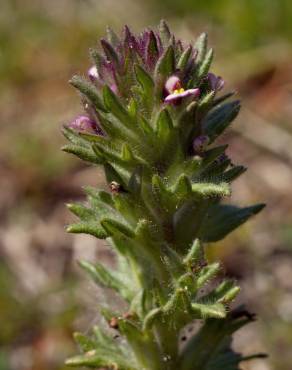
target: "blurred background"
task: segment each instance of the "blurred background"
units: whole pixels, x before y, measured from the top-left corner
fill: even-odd
[[[65,234],[63,226],[72,220],[63,203],[82,198],[81,186],[89,184],[104,187],[101,172],[60,151],[61,145],[65,142],[60,133],[61,125],[72,119],[81,109],[78,96],[66,82],[74,72],[84,73],[89,66],[88,49],[96,44],[108,24],[119,32],[126,22],[137,33],[148,25],[153,26],[164,17],[176,33],[187,41],[193,40],[201,31],[207,31],[216,54],[213,71],[225,77],[227,89],[237,90],[244,107],[239,118],[222,140],[230,142],[229,153],[235,162],[249,166],[249,171],[234,184],[233,201],[240,205],[246,205],[256,202],[267,202],[267,207],[260,215],[220,243],[209,248],[210,257],[223,259],[228,274],[236,277],[243,288],[238,302],[247,302],[249,309],[258,314],[259,320],[242,331],[236,339],[236,346],[247,354],[256,351],[269,352],[268,361],[256,360],[243,366],[244,370],[291,370],[292,358],[292,148],[292,4],[291,0],[140,0],[0,0],[0,296],[0,370],[62,370],[64,359],[76,350],[71,338],[73,330],[87,331],[98,319],[96,302],[103,293],[90,283],[79,270],[76,261],[80,258],[91,260],[98,258],[110,262],[111,258],[105,246],[87,235],[75,236]]]

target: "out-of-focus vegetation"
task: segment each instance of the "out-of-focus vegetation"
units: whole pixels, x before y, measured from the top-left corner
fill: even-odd
[[[291,349],[292,341],[292,197],[291,193],[292,173],[292,110],[291,99],[292,77],[292,48],[290,44],[292,36],[292,2],[288,0],[179,0],[149,1],[135,0],[2,0],[0,7],[0,206],[0,315],[1,319],[0,342],[0,370],[64,370],[63,359],[73,351],[71,336],[73,327],[85,331],[96,318],[96,303],[102,293],[84,279],[76,266],[76,260],[81,257],[89,259],[101,258],[111,264],[111,255],[91,237],[73,237],[64,234],[63,225],[71,221],[63,202],[82,197],[79,187],[88,184],[103,186],[103,181],[97,169],[92,169],[62,153],[59,149],[63,141],[59,127],[80,111],[79,100],[66,82],[74,72],[86,72],[90,62],[86,59],[89,47],[95,45],[107,23],[119,30],[125,22],[138,30],[165,17],[183,39],[190,40],[201,31],[208,31],[217,54],[215,70],[226,78],[228,89],[237,89],[244,105],[240,118],[224,139],[230,142],[230,151],[237,162],[249,166],[249,171],[236,185],[237,202],[241,204],[266,201],[269,205],[262,214],[216,247],[210,246],[210,258],[224,259],[227,273],[238,278],[244,290],[239,301],[247,301],[250,309],[257,312],[260,318],[259,322],[243,331],[236,344],[248,352],[267,351],[270,355],[269,361],[253,361],[245,369],[260,370],[290,370],[292,361]]]
[[[162,2],[156,2],[152,2],[157,5],[161,11],[170,16],[185,17],[192,18],[194,23],[201,22],[206,23],[221,33],[224,41],[228,40],[228,48],[240,50],[263,45],[268,45],[271,40],[282,38],[291,40],[292,36],[291,18],[292,8],[292,3],[288,0],[272,1],[274,0],[241,0],[237,1],[229,0],[195,0],[197,1],[189,0],[182,1],[170,0],[166,0]],[[221,29],[217,30],[218,25]]]

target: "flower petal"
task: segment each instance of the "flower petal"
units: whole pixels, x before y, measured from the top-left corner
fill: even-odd
[[[168,102],[175,102],[189,96],[198,97],[200,93],[200,90],[197,88],[193,89],[189,89],[179,93],[174,93],[170,94],[166,97],[164,101],[167,103]]]
[[[165,85],[165,90],[166,90],[168,94],[172,94],[175,90],[180,89],[182,87],[180,79],[176,76],[174,75],[170,77],[169,77],[166,82]]]
[[[96,66],[92,66],[88,71],[88,76],[91,81],[94,82],[98,79],[99,79],[99,75],[97,69],[97,67]]]
[[[180,94],[182,98],[185,97],[191,96],[198,97],[200,93],[200,92],[199,88],[193,88],[195,89],[190,89],[183,91],[185,92],[180,93]]]

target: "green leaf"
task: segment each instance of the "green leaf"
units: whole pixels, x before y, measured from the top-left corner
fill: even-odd
[[[110,183],[114,181],[121,185],[122,187],[126,189],[127,187],[127,183],[125,179],[113,166],[114,165],[106,164],[105,164],[104,168],[107,182]]]
[[[199,171],[202,164],[202,158],[198,156],[193,156],[195,157],[190,157],[182,163],[179,161],[175,163],[172,163],[166,173],[166,177],[168,178],[169,182],[171,185],[175,183],[177,179],[177,178],[182,172],[192,179],[196,179],[196,175]]]
[[[116,220],[112,219],[102,219],[100,222],[100,223],[107,234],[111,236],[116,235],[122,234],[130,238],[134,237],[134,232],[131,228],[124,224]]]
[[[81,220],[85,221],[92,220],[93,216],[94,218],[95,213],[92,209],[88,208],[81,204],[67,204],[68,209],[74,214],[78,216]]]
[[[164,183],[162,178],[159,175],[155,174],[152,178],[152,192],[155,199],[158,203],[161,208],[168,214],[172,214],[175,211],[177,202],[171,191],[169,191]]]
[[[232,302],[240,292],[240,288],[238,286],[234,286],[234,283],[232,282],[227,281],[225,288],[225,291],[222,287],[220,292],[222,295],[222,297],[220,297],[219,302],[226,303]],[[229,282],[229,287],[228,285]],[[224,295],[223,293],[224,292]]]
[[[112,164],[113,169],[116,171],[123,181],[117,183],[122,184],[123,189],[125,190],[129,190],[128,187],[128,185],[132,171],[133,166],[128,164],[125,162],[121,163],[117,163],[117,161],[113,161]]]
[[[131,96],[128,106],[128,110],[129,114],[132,118],[136,118],[138,110],[138,106],[136,100],[132,97]]]
[[[151,30],[149,34],[148,44],[146,46],[146,52],[147,64],[152,67],[154,66],[157,59],[159,55],[159,51],[158,49],[156,37],[153,31]]]
[[[177,64],[177,68],[180,70],[184,70],[187,65],[193,51],[193,49],[191,45],[189,45],[184,51],[180,57],[178,62]]]
[[[121,159],[126,162],[135,162],[135,158],[132,151],[130,146],[126,143],[125,142],[122,146]]]
[[[108,61],[112,62],[113,64],[116,68],[119,67],[119,60],[118,56],[116,52],[110,43],[103,39],[102,38],[101,43],[102,47],[106,56]]]
[[[96,237],[99,239],[104,239],[108,237],[108,235],[103,228],[101,228],[98,222],[79,222],[81,223],[77,223],[69,225],[66,229],[67,232],[72,233],[82,233],[91,235]]]
[[[90,208],[86,207],[81,204],[68,204],[69,209],[81,219],[82,222],[71,225],[67,228],[67,231],[73,233],[87,233],[94,236],[103,239],[109,236],[105,231],[100,225],[100,219],[109,217],[113,218],[117,218],[117,214],[112,200],[110,195],[102,191],[98,191],[97,189],[92,189],[87,188],[86,190],[89,195],[88,200],[89,200]]]
[[[233,181],[243,174],[247,169],[246,167],[242,166],[234,166],[234,167],[228,170],[222,174],[220,175],[220,179],[225,182],[227,182],[229,183]]]
[[[100,77],[102,78],[103,76],[101,71],[103,70],[103,66],[105,62],[104,57],[98,52],[99,51],[95,49],[91,49],[89,50],[90,58],[97,68],[99,76]]]
[[[116,350],[119,348],[117,348],[117,344],[114,340],[113,337],[111,337],[104,332],[101,328],[95,325],[92,330],[94,335],[95,340],[97,345],[100,346],[107,348],[112,348]]]
[[[151,126],[150,122],[145,119],[145,117],[141,116],[139,117],[138,118],[138,123],[141,129],[142,129],[143,135],[144,133],[146,137],[150,139],[149,142],[153,141],[153,140],[155,137],[154,131],[152,127]]]
[[[141,319],[145,316],[146,308],[147,293],[145,288],[140,289],[140,286],[138,290],[138,291],[132,300],[130,307],[130,312],[133,312],[137,314],[140,319]],[[133,281],[129,279],[128,282],[133,285]]]
[[[198,114],[201,116],[205,114],[209,109],[212,105],[215,94],[215,91],[212,91],[208,93],[199,101],[198,106]]]
[[[175,68],[175,55],[174,50],[172,45],[170,45],[163,54],[158,61],[156,65],[155,74],[156,78],[155,79],[159,76],[163,77],[163,79],[165,79],[171,75],[174,72]]]
[[[204,259],[204,251],[203,246],[199,239],[195,239],[189,250],[183,260],[183,262],[186,266],[193,267]]]
[[[122,297],[129,301],[133,297],[133,293],[131,292],[130,287],[126,287],[120,279],[112,272],[99,263],[92,264],[88,262],[82,260],[78,262],[84,271],[85,270],[95,282],[100,286],[110,288],[121,294]]]
[[[193,183],[192,186],[192,191],[195,195],[197,197],[201,197],[205,199],[213,197],[219,197],[230,196],[231,194],[231,190],[229,184],[225,183],[215,184],[217,183]]]
[[[107,40],[108,38],[109,43],[116,47],[119,44],[120,40],[116,33],[115,33],[111,27],[107,26],[106,30],[107,36]]]
[[[166,303],[163,308],[163,312],[165,316],[169,316],[167,318],[169,321],[174,312],[177,314],[181,314],[181,319],[179,324],[181,329],[186,323],[186,322],[190,320],[190,316],[192,312],[192,309],[190,297],[186,288],[177,287]],[[167,325],[171,325],[170,321]]]
[[[92,134],[88,132],[80,132],[79,135],[82,140],[86,142],[87,145],[89,145],[97,141],[99,141],[102,136],[96,135],[97,134]]]
[[[204,153],[204,156],[202,164],[202,169],[204,169],[217,159],[220,155],[224,154],[226,149],[228,148],[228,147],[227,143],[226,145],[222,145],[208,150]]]
[[[122,104],[118,98],[106,84],[103,89],[103,94],[104,104],[106,108],[107,109],[117,118],[118,118],[121,123],[128,127],[132,127],[132,118]]]
[[[160,36],[163,46],[168,46],[171,36],[171,34],[168,26],[165,20],[161,20],[159,26],[159,32]]]
[[[86,336],[81,333],[77,332],[75,332],[74,335],[74,339],[80,347],[81,348],[83,352],[87,352],[96,348],[96,342],[90,338]]]
[[[188,104],[186,108],[182,110],[178,116],[175,120],[175,126],[179,128],[181,140],[185,148],[188,148],[192,146],[192,142],[195,137],[201,135],[201,130],[200,125],[196,124],[198,116],[197,112],[198,106],[198,101],[193,101]]]
[[[93,104],[95,108],[100,110],[106,113],[106,109],[101,99],[95,86],[91,83],[82,77],[80,76],[74,75],[69,82],[72,85],[76,88]]]
[[[115,195],[114,194],[113,198],[111,194],[104,191],[98,191],[98,195],[96,196],[92,194],[92,195],[88,196],[88,200],[92,209],[94,210],[96,219],[102,217],[109,216],[116,216],[117,214],[115,207],[114,201],[113,199]]]
[[[209,112],[205,118],[202,123],[204,133],[210,138],[210,142],[214,141],[232,122],[235,118],[239,112],[240,108],[240,101],[235,101],[233,102],[227,103],[214,108]]]
[[[185,174],[180,174],[182,175],[178,178],[177,182],[174,187],[173,192],[178,199],[179,200],[181,200],[186,199],[190,197],[192,193],[192,187],[191,183],[189,179]]]
[[[153,248],[154,244],[156,248],[159,247],[152,242],[158,242],[156,241],[160,242],[160,237],[158,240],[157,236],[158,232],[156,225],[154,224],[150,221],[146,219],[139,219],[135,231],[136,236],[136,240],[139,240],[142,244],[146,244],[145,248],[145,252],[147,250],[151,255],[151,248]],[[159,258],[158,254],[156,254],[158,257]],[[155,252],[157,252],[156,249]]]
[[[156,123],[156,136],[157,145],[156,154],[158,165],[167,167],[170,164],[174,162],[181,163],[182,157],[183,155],[182,150],[178,128],[173,127],[173,122],[167,108],[161,110],[158,116]]]
[[[86,194],[92,198],[96,199],[96,200],[104,203],[108,206],[113,208],[114,204],[113,202],[112,195],[109,193],[103,190],[101,190],[91,186],[85,186],[83,188]]]
[[[76,156],[85,161],[90,162],[96,164],[101,164],[105,161],[104,160],[100,155],[98,157],[96,153],[95,154],[91,148],[90,149],[77,145],[71,144],[69,144],[62,147],[62,150],[65,152],[76,155]]]
[[[215,242],[222,239],[231,232],[238,227],[247,221],[251,217],[257,214],[264,208],[265,204],[259,204],[244,208],[240,208],[235,206],[227,205],[212,205],[208,211],[208,216],[205,220],[200,231],[200,237],[206,242]]]
[[[141,192],[142,184],[143,168],[141,166],[137,166],[139,167],[136,167],[131,176],[129,181],[128,186],[129,191],[135,195],[136,196],[140,196]]]
[[[108,351],[112,351],[115,355],[117,354],[125,356],[131,364],[132,368],[136,367],[135,360],[133,357],[132,353],[129,351],[129,347],[120,342],[116,342],[115,335],[109,331],[109,333],[108,334],[98,326],[94,326],[92,330],[93,332],[93,338],[95,342],[95,347],[101,349],[107,350]]]
[[[139,212],[137,208],[137,204],[132,198],[129,193],[123,192],[114,195],[114,202],[116,210],[132,225],[136,225]]]
[[[152,79],[152,78],[142,67],[137,64],[135,64],[134,69],[135,67],[135,72],[137,80],[141,86],[143,90],[144,94],[149,96],[149,99],[152,98],[153,91],[154,87],[154,82]]]
[[[110,322],[112,318],[118,318],[120,317],[120,313],[118,313],[115,309],[115,311],[107,306],[100,306],[100,312],[102,316],[108,323]]]
[[[229,166],[231,164],[231,160],[227,157],[222,157],[215,161],[200,173],[201,182],[202,181],[207,181],[205,182],[212,181],[216,183],[222,181],[222,176],[224,172]]]
[[[76,356],[66,360],[66,365],[69,366],[76,367],[85,366],[95,368],[105,367],[114,369],[125,370],[133,370],[136,368],[129,364],[126,358],[121,355],[110,350],[104,349],[96,349],[87,352],[83,355]]]
[[[127,339],[136,355],[139,359],[140,364],[142,364],[142,367],[149,369],[155,368],[155,365],[160,362],[160,353],[158,348],[150,332],[146,333],[144,332],[132,322],[122,318],[119,322],[119,329],[121,332]]]
[[[64,126],[62,130],[63,135],[73,144],[87,148],[88,148],[88,143],[86,139],[86,138],[81,137],[83,136],[81,132],[77,132],[77,131],[65,126]],[[95,135],[90,135],[95,137],[97,136]]]
[[[143,323],[143,331],[148,330],[150,330],[156,320],[161,319],[162,313],[163,313],[162,308],[158,307],[160,308],[155,308],[150,311],[145,317]]]
[[[157,137],[161,146],[162,147],[168,140],[172,130],[173,129],[173,125],[171,117],[168,110],[166,108],[162,110],[161,110],[158,116],[156,124],[156,129]]]
[[[106,161],[110,163],[118,164],[127,170],[131,169],[133,164],[134,165],[140,161],[144,162],[142,159],[135,157],[128,144],[122,144],[122,151],[110,140],[100,137],[98,141],[97,139],[93,145],[92,143],[92,148],[96,155],[102,157]]]
[[[213,105],[214,107],[220,104],[231,97],[235,95],[237,93],[234,91],[230,91],[232,92],[229,92],[225,94],[220,96],[213,101]]]
[[[212,318],[216,318],[221,319],[226,317],[226,309],[224,305],[220,303],[208,304],[192,303],[192,309],[197,318],[203,319]]]
[[[206,55],[204,59],[200,65],[197,72],[195,82],[197,82],[201,80],[202,78],[206,76],[212,63],[214,54],[213,49],[210,49]]]
[[[222,303],[224,304],[229,303],[233,301],[240,291],[240,287],[236,286],[234,281],[230,280],[224,280],[219,286],[214,289],[209,293],[201,297],[198,301],[200,303],[208,303],[213,302]]]
[[[165,264],[170,275],[174,277],[174,279],[179,279],[182,274],[184,274],[186,270],[182,260],[180,254],[171,247],[166,244],[165,243],[165,247],[163,251],[164,255]]]
[[[194,47],[197,51],[197,55],[196,60],[197,64],[200,64],[204,59],[206,55],[207,49],[208,37],[206,33],[202,33],[197,39],[194,45]]]
[[[204,324],[196,334],[191,338],[183,349],[179,357],[178,367],[182,370],[239,370],[237,365],[243,358],[231,349],[231,334],[242,326],[251,321],[249,318],[242,318],[241,314],[234,311],[225,318],[215,319],[207,319]]]
[[[100,125],[102,129],[107,135],[110,139],[114,139],[117,140],[122,139],[125,137],[123,135],[125,130],[125,126],[116,118],[112,115],[99,112],[97,112],[97,117]]]
[[[200,270],[196,278],[196,287],[197,291],[199,289],[210,280],[217,276],[221,268],[220,264],[216,262],[215,262],[204,267]]]
[[[193,200],[189,200],[182,205],[174,214],[173,219],[173,224],[176,243],[182,252],[185,252],[189,249],[190,245],[197,236],[200,229],[200,226],[207,210],[207,205],[202,202],[198,202]]]

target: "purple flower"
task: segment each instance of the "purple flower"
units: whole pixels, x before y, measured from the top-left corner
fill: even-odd
[[[169,77],[165,84],[165,88],[168,94],[170,94],[174,92],[174,91],[182,88],[181,82],[178,76],[172,75],[174,76]]]
[[[209,137],[205,135],[201,135],[194,139],[193,144],[193,148],[196,154],[197,153],[201,153],[205,150],[209,143]]]
[[[195,98],[199,96],[200,92],[199,88],[194,88],[185,90],[182,86],[180,79],[176,76],[174,75],[170,77],[169,77],[165,84],[165,88],[166,92],[168,95],[165,97],[164,102],[169,103],[180,103],[183,98],[191,96]]]
[[[88,71],[88,76],[91,81],[94,82],[99,79],[99,75],[97,69],[97,67],[96,66],[92,66]]]
[[[75,130],[83,132],[86,132],[94,134],[98,134],[99,132],[96,122],[87,116],[83,115],[79,115],[81,116],[78,116],[72,121],[68,124],[68,127]]]
[[[207,77],[210,84],[212,90],[218,91],[222,89],[224,87],[225,83],[225,82],[220,76],[216,76],[216,75],[212,73],[208,73]]]

